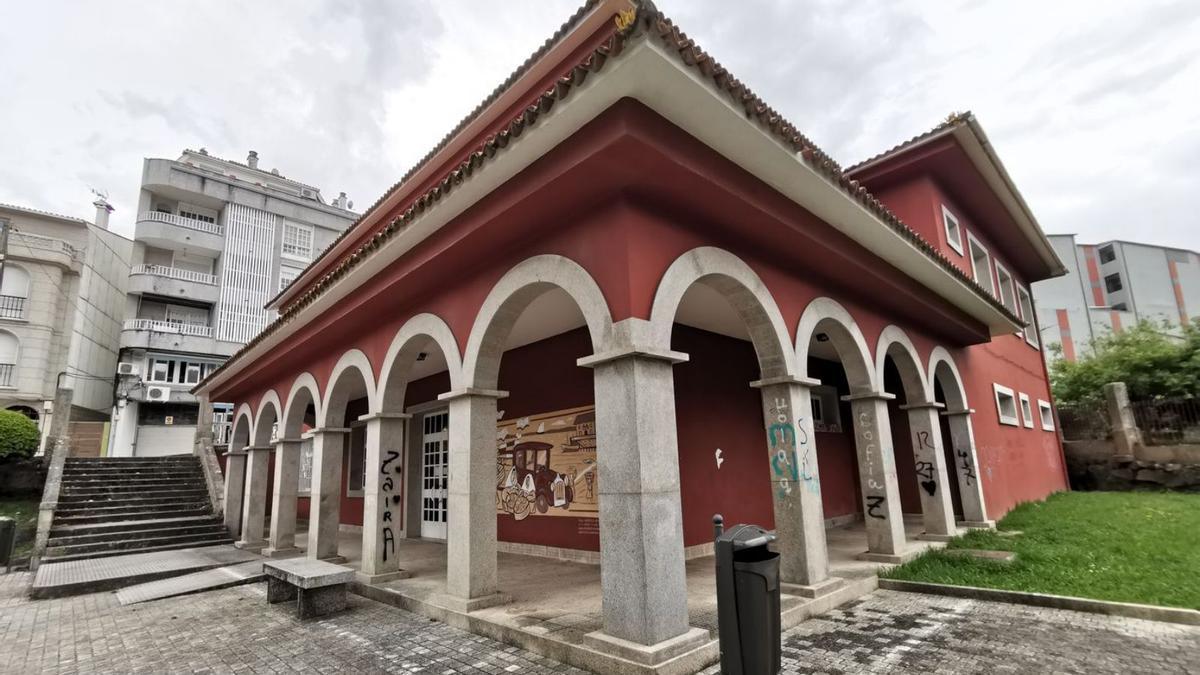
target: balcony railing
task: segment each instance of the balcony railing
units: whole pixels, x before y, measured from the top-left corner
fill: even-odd
[[[0,387],[9,387],[13,386],[13,379],[15,368],[15,364],[4,364],[0,363]]]
[[[166,223],[182,227],[212,234],[219,236],[223,236],[224,230],[223,226],[218,224],[185,217],[174,214],[153,211],[142,213],[139,219],[146,221],[153,221]]]
[[[26,298],[18,296],[0,295],[0,318],[11,319],[24,319],[24,309]]]
[[[73,259],[78,257],[79,251],[72,245],[60,239],[24,232],[10,232],[9,247],[9,253],[20,253],[24,249],[38,249],[63,254]]]
[[[213,337],[212,327],[206,325],[149,319],[129,319],[124,322],[124,330],[142,330],[167,333],[173,333],[201,337]]]
[[[132,274],[146,274],[211,285],[216,285],[217,281],[215,275],[161,265],[142,264],[133,267]]]

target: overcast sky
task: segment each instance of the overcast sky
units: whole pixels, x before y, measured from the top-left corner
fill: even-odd
[[[275,2],[177,1],[165,2],[9,0],[0,10],[0,201],[92,219],[90,187],[106,191],[115,207],[113,229],[131,235],[143,157],[175,157],[186,147],[241,161],[255,148],[263,166],[321,188],[328,201],[344,189],[360,209],[370,205],[574,11],[578,1],[291,0]],[[862,2],[657,0],[658,6],[706,49],[845,166],[935,126],[952,111],[973,110],[1043,226],[1050,233],[1076,232],[1084,242],[1122,238],[1200,249],[1200,2],[951,0]]]

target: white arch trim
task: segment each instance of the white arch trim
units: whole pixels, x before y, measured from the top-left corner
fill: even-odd
[[[438,346],[446,360],[451,390],[457,390],[464,387],[462,361],[456,340],[450,328],[443,319],[431,313],[422,313],[412,317],[397,331],[387,351],[380,373],[377,402],[381,408],[384,404],[385,395],[397,368],[402,370],[411,367],[411,363],[396,363],[403,349],[416,338],[427,337],[433,340]],[[372,412],[378,413],[382,410],[372,407]]]
[[[288,433],[286,427],[287,421],[291,419],[293,414],[293,407],[300,392],[306,390],[309,394],[315,413],[314,420],[321,420],[322,402],[320,390],[315,378],[310,372],[304,372],[297,376],[293,383],[284,408],[281,423],[285,425],[282,435]],[[303,416],[303,411],[301,411],[301,419]]]
[[[659,349],[669,351],[673,326],[679,306],[685,294],[696,283],[711,278],[732,282],[734,287],[718,288],[743,319],[757,350],[775,348],[779,354],[759,353],[760,363],[766,364],[772,360],[778,360],[777,372],[763,373],[763,377],[795,376],[797,372],[795,355],[786,323],[772,295],[760,277],[742,260],[728,251],[715,247],[698,247],[681,255],[669,266],[659,283],[650,314],[651,338]]]
[[[969,409],[970,405],[966,392],[965,385],[955,361],[947,349],[939,345],[934,348],[931,352],[928,365],[927,378],[931,395],[935,387],[937,366],[941,363],[945,363],[952,373],[954,381],[953,385],[957,390],[958,395],[961,399],[963,407]],[[951,392],[945,392],[949,400]]]
[[[378,396],[373,369],[367,356],[361,350],[354,348],[344,353],[335,365],[326,384],[326,390],[318,420],[324,420],[323,416],[328,413],[337,384],[342,374],[352,368],[358,370],[363,379],[368,401],[368,410],[374,411],[378,409],[377,400]],[[318,426],[325,426],[328,421],[324,421]]]
[[[255,419],[251,408],[248,403],[244,403],[239,406],[234,419],[234,423],[231,432],[231,444],[237,435],[244,417],[246,421],[247,436],[246,445],[252,445],[255,429],[254,423]],[[242,450],[242,448],[237,447],[233,447],[232,450]]]
[[[896,325],[888,325],[881,332],[877,342],[875,360],[877,382],[882,386],[884,379],[884,371],[886,358],[893,345],[897,346],[911,358],[911,369],[917,380],[920,391],[916,392],[907,391],[909,383],[904,381],[906,398],[913,397],[908,403],[916,402],[916,397],[920,397],[922,401],[933,401],[932,389],[925,372],[922,368],[922,361],[917,350],[905,332]],[[907,380],[906,369],[897,358],[897,366],[900,370],[902,380]]]
[[[861,330],[849,312],[839,303],[829,297],[820,297],[811,301],[804,311],[800,319],[796,336],[796,358],[801,377],[807,377],[809,346],[818,326],[822,321],[831,320],[843,328],[848,333],[852,344],[836,345],[849,381],[853,379],[850,369],[856,365],[846,363],[847,358],[858,360],[872,392],[880,392],[880,382],[877,377],[873,359]],[[850,386],[853,393],[857,383],[850,381]],[[848,355],[843,348],[849,348],[852,352]],[[837,340],[839,336],[829,336]]]
[[[282,426],[283,423],[282,410],[278,396],[274,389],[269,389],[261,397],[254,417],[255,425],[252,435],[252,443],[257,444],[259,438],[262,430],[257,427],[262,424],[265,418],[264,413],[267,409],[268,405],[273,406],[275,413],[275,422]]]
[[[580,309],[588,328],[595,354],[607,351],[612,336],[612,320],[607,302],[599,286],[584,268],[565,256],[546,254],[529,258],[516,265],[497,281],[478,311],[463,357],[463,382],[469,387],[491,388],[495,383],[480,382],[480,358],[484,348],[503,350],[503,345],[484,345],[489,338],[488,333],[509,300],[525,289],[538,284],[547,284],[555,286],[566,292]],[[517,317],[506,317],[513,321]]]

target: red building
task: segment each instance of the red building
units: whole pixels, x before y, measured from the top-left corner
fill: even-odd
[[[588,640],[657,655],[703,638],[689,624],[684,561],[710,551],[713,513],[777,529],[783,579],[808,598],[832,592],[825,528],[858,523],[867,559],[894,562],[911,550],[903,515],[914,516],[924,539],[945,539],[962,524],[984,526],[1017,504],[1066,488],[1063,460],[1028,294],[1029,284],[1065,271],[975,119],[967,115],[845,171],[646,3],[591,1],[271,303],[280,317],[196,389],[239,408],[227,474],[226,513],[244,543],[281,556],[293,548],[296,514],[309,521],[308,556],[335,557],[339,525],[362,526],[361,579],[380,584],[401,574],[398,554],[412,538],[446,540],[443,608],[464,613],[505,600],[497,580],[497,550],[599,563],[604,623]],[[311,499],[296,495],[305,440],[311,438]]]

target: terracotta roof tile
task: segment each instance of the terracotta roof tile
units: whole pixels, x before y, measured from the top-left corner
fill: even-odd
[[[926,140],[953,128],[967,124],[973,117],[971,111],[951,113],[946,120],[933,128],[851,166],[844,171],[848,174],[853,173],[864,166],[905,150]]]

